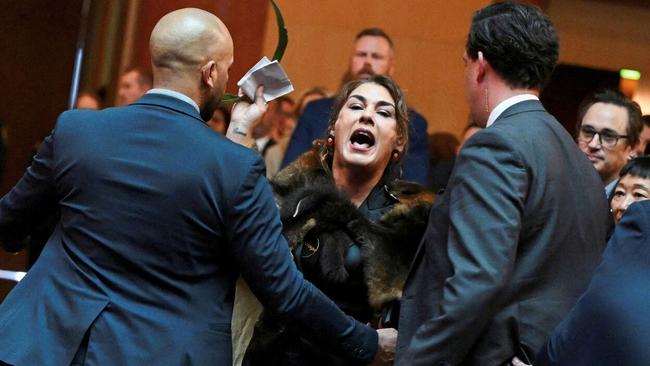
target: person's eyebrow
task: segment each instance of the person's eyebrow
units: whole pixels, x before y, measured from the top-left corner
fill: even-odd
[[[603,133],[618,134],[616,135],[620,134],[616,131],[612,129],[608,128],[604,128],[599,132]]]
[[[395,105],[387,101],[381,100],[376,103],[379,106],[389,106],[395,109]],[[358,100],[362,101],[360,102],[367,103],[367,99],[364,97],[360,95],[351,95],[350,98],[360,99]]]

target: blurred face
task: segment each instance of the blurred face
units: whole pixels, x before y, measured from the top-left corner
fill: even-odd
[[[634,176],[628,174],[622,177],[616,187],[614,193],[611,203],[611,207],[615,222],[618,223],[621,219],[624,213],[631,203],[646,200],[650,198],[650,179]]]
[[[354,52],[350,61],[349,72],[355,79],[366,78],[373,75],[391,75],[393,70],[393,52],[388,42],[385,38],[378,36],[363,36],[355,42]]]
[[[85,109],[98,110],[100,106],[99,107],[99,102],[94,98],[91,96],[85,94],[81,94],[83,95],[80,95],[78,99],[77,98],[76,108],[81,109]]]
[[[286,101],[283,101],[280,106],[280,111],[281,115],[280,122],[278,127],[280,136],[290,136],[295,126],[294,111],[294,105]]]
[[[397,134],[397,126],[395,102],[388,91],[382,86],[372,83],[365,83],[353,90],[339,113],[338,118],[334,125],[333,134],[335,138],[335,149],[333,159],[333,168],[361,168],[365,171],[376,173],[384,170],[388,164],[394,149],[401,153],[403,146]]]
[[[650,141],[650,127],[646,125],[644,125],[641,133],[639,137],[639,142],[636,149],[637,153],[637,155],[644,155],[645,153],[646,147]]]
[[[138,78],[139,74],[135,71],[131,71],[124,74],[120,79],[118,89],[118,98],[117,105],[122,106],[127,105],[133,103],[137,100],[149,90],[149,88],[140,84]]]
[[[587,111],[583,119],[578,136],[578,144],[580,148],[587,156],[599,174],[604,184],[606,185],[618,178],[618,174],[621,169],[628,161],[633,150],[626,138],[620,138],[615,145],[611,147],[603,146],[600,140],[606,138],[606,136],[622,136],[626,135],[628,116],[627,110],[623,107],[612,104],[599,102],[592,105]],[[585,130],[598,132],[590,141],[583,137]]]

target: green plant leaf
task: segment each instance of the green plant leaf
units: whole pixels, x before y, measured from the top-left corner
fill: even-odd
[[[276,60],[280,62],[284,54],[288,44],[288,34],[281,11],[277,5],[274,0],[270,0],[272,4],[275,15],[278,28],[278,43],[275,50],[272,60]],[[237,102],[241,100],[241,97],[231,94],[227,93],[222,96],[221,104],[229,104]]]
[[[225,93],[222,98],[220,103],[223,104],[227,104],[239,102],[238,101],[242,98],[240,97],[232,94],[226,93]]]
[[[276,22],[278,27],[278,43],[276,49],[272,58],[272,60],[276,60],[280,62],[285,52],[288,42],[288,34],[281,11],[277,5],[274,0],[269,0],[271,1],[276,18]]]

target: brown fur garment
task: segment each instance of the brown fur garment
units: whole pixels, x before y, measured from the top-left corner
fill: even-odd
[[[386,186],[389,193],[399,201],[376,224],[365,218],[344,194],[336,188],[330,175],[323,169],[317,153],[312,151],[302,155],[299,159],[277,174],[272,183],[280,209],[285,234],[292,249],[309,234],[323,238],[320,243],[322,252],[319,258],[322,276],[333,281],[345,281],[348,275],[343,264],[348,241],[342,239],[345,235],[360,245],[364,259],[364,275],[369,291],[369,304],[379,310],[381,305],[401,297],[402,290],[413,257],[426,227],[429,211],[435,196],[417,184],[396,180]]]

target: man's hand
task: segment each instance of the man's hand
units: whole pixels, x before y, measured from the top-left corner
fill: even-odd
[[[379,345],[377,353],[374,360],[372,364],[373,366],[388,365],[392,365],[394,358],[396,347],[397,336],[398,334],[397,330],[393,328],[386,328],[377,330],[378,336],[378,341]]]
[[[254,141],[251,135],[251,126],[262,118],[267,108],[263,96],[263,86],[259,86],[256,92],[254,103],[243,101],[236,102],[232,110],[230,124],[226,136],[230,140],[245,146],[252,146]]]

